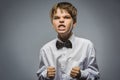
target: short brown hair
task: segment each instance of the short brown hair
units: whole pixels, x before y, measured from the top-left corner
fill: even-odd
[[[54,15],[57,11],[58,8],[65,10],[70,14],[72,18],[74,23],[78,22],[77,21],[77,10],[71,3],[67,2],[60,2],[56,4],[52,7],[52,8],[50,12],[51,22],[52,20]]]

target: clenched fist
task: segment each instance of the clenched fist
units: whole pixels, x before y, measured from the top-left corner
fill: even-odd
[[[71,77],[75,78],[79,78],[81,76],[80,67],[76,67],[72,68],[70,75]]]
[[[47,68],[47,77],[52,78],[56,77],[55,76],[55,73],[56,71],[54,67],[50,66]]]

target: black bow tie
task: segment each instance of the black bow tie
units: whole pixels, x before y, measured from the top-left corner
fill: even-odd
[[[68,40],[64,42],[63,43],[59,41],[56,42],[56,45],[57,49],[60,49],[64,47],[68,48],[72,48],[72,42],[71,44],[70,40]]]

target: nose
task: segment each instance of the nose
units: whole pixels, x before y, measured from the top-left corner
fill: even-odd
[[[60,19],[59,22],[60,23],[64,23],[64,19]]]

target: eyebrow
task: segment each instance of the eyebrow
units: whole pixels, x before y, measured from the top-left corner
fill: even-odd
[[[65,15],[64,14],[64,18],[66,16],[67,17],[71,17],[71,15],[67,15],[69,14]],[[59,17],[59,15],[53,15],[53,17]]]

